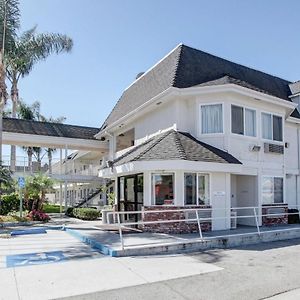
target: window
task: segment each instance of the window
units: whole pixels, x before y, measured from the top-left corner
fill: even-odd
[[[254,110],[233,105],[231,107],[231,119],[232,133],[249,136],[256,136],[256,114],[255,110]]]
[[[265,139],[277,141],[281,141],[283,140],[283,136],[282,131],[283,133],[282,122],[282,117],[266,113],[262,113],[262,137]]]
[[[209,175],[207,174],[185,173],[184,177],[185,189],[185,205],[208,205],[210,204],[209,193]]]
[[[283,203],[283,178],[281,177],[263,177],[262,194],[262,200],[263,204]]]
[[[202,134],[219,133],[223,133],[223,115],[222,104],[215,104],[213,105],[205,105],[201,106],[201,130]]]
[[[174,175],[175,174],[172,173],[168,174],[153,174],[152,177],[152,202],[156,205],[167,205],[174,204]]]

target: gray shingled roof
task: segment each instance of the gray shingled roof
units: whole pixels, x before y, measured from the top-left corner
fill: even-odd
[[[101,130],[119,119],[170,87],[186,88],[213,81],[227,76],[236,80],[244,86],[281,98],[288,101],[292,101],[287,97],[291,94],[289,86],[290,82],[280,78],[247,67],[204,52],[181,44],[149,71],[147,72],[132,84],[129,88],[125,90],[114,108],[101,127]]]
[[[241,164],[241,162],[228,153],[200,141],[196,139],[191,135],[187,133],[170,130],[170,131],[163,133],[152,138],[137,146],[126,153],[122,156],[116,159],[113,163],[116,166],[135,161],[168,160],[185,160],[192,161],[211,162],[237,164]]]
[[[3,118],[3,131],[7,132],[28,134],[32,134],[50,136],[70,138],[85,139],[95,139],[93,136],[99,132],[99,128],[71,125],[57,123],[43,122],[27,120],[18,119],[10,118]]]

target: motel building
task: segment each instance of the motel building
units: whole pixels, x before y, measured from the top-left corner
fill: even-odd
[[[138,74],[135,81],[124,91],[119,100],[100,128],[96,128],[11,119],[3,119],[3,140],[5,144],[43,146],[60,149],[60,161],[47,173],[59,182],[57,197],[64,201],[66,207],[76,201],[88,203],[89,198],[83,190],[94,192],[100,190],[97,182],[113,182],[115,199],[114,211],[128,212],[120,217],[122,222],[157,222],[145,224],[141,227],[145,231],[169,233],[186,233],[198,231],[199,222],[188,220],[200,217],[202,231],[230,229],[240,225],[258,226],[288,223],[287,209],[297,208],[300,203],[300,183],[299,179],[300,163],[300,114],[298,105],[300,101],[300,81],[294,83],[180,44],[146,72]],[[171,223],[160,223],[162,220],[184,220]],[[70,155],[68,150],[77,150],[76,155]],[[68,200],[68,195],[74,198]]]
[[[298,105],[300,98],[300,82],[293,83],[257,70],[249,68],[184,45],[180,44],[146,72],[138,74],[137,78],[124,92],[96,135],[96,138],[109,143],[109,151],[99,172],[100,177],[115,180],[115,210],[128,212],[137,211],[156,211],[156,213],[123,214],[122,221],[156,221],[194,218],[195,212],[188,208],[197,208],[200,218],[204,219],[201,223],[202,230],[224,230],[240,225],[256,226],[288,223],[288,216],[283,213],[300,205],[299,192],[299,129],[300,117]],[[142,227],[147,231],[180,233],[197,231],[197,222],[188,222],[147,224]],[[250,214],[254,218],[242,218]]]

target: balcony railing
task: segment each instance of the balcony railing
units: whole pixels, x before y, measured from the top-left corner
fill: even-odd
[[[14,169],[12,166],[11,161],[9,156],[3,156],[2,161],[2,165],[7,168],[12,170],[14,174],[18,175],[23,174],[25,175],[39,173],[53,175],[72,175],[93,176],[97,176],[100,168],[100,162],[93,161],[80,159],[81,160],[76,160],[68,159],[67,161],[63,160],[61,161],[57,158],[53,158],[50,165],[48,158],[43,158],[38,162],[34,157],[31,163],[29,162],[28,157],[22,156],[17,156]]]

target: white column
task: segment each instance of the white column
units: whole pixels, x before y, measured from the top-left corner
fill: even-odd
[[[144,189],[143,198],[144,206],[151,206],[151,195],[152,187],[151,172],[147,171],[148,172],[144,172]]]
[[[184,206],[184,172],[182,171],[176,171],[175,174],[175,183],[174,181],[175,194],[174,205],[177,206]]]

